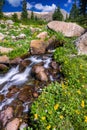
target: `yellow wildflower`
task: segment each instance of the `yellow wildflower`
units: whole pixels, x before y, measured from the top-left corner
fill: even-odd
[[[81,91],[79,90],[77,90],[77,93],[81,95]]]
[[[83,108],[85,107],[84,100],[82,100],[81,105],[82,109]]]
[[[84,116],[85,120],[84,120],[87,124],[87,116]]]
[[[34,120],[37,120],[38,118],[38,114],[34,114]]]
[[[54,106],[54,110],[57,110],[59,106],[59,104],[57,104]]]
[[[63,115],[58,116],[61,118],[59,119],[63,119],[64,118]]]
[[[44,116],[40,119],[45,120],[47,118]]]
[[[48,130],[51,128],[51,125],[49,125],[45,128]]]
[[[80,113],[80,111],[79,110],[74,111],[77,112],[75,113],[79,115]]]
[[[47,112],[50,114],[52,114],[52,111]]]

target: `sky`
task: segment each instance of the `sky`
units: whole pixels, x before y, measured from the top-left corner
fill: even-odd
[[[69,12],[72,6],[73,0],[26,0],[27,2],[27,10],[29,10],[37,12],[49,12],[55,10],[55,8],[59,5],[61,9],[63,9],[67,11],[68,12]],[[3,11],[6,12],[13,12],[22,11],[22,0],[5,0],[5,5],[3,7]]]

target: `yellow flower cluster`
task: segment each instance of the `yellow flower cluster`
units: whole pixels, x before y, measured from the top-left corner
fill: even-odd
[[[54,110],[57,110],[59,108],[59,104],[55,104],[57,105],[54,105]]]
[[[44,116],[40,119],[45,120],[47,118]]]
[[[34,120],[37,120],[38,118],[38,114],[34,114]]]
[[[63,119],[64,118],[63,115],[58,116],[61,118],[59,119]]]
[[[81,105],[82,109],[83,108],[85,107],[84,100],[82,100]]]
[[[84,120],[87,124],[87,116],[84,116],[85,120]]]
[[[49,125],[45,128],[48,130],[51,128],[51,125]]]
[[[79,90],[77,90],[77,92],[80,96],[81,95],[81,91]]]

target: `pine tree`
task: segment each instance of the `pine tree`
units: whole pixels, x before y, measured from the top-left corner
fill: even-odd
[[[76,0],[75,1],[72,6],[70,13],[69,18],[71,21],[76,21],[79,15],[79,9],[76,4]]]
[[[5,1],[4,0],[0,0],[0,18],[3,16],[2,9],[3,6]]]
[[[31,15],[31,19],[34,20],[34,14],[32,10]]]
[[[23,0],[22,6],[22,10],[21,19],[26,20],[28,17],[27,9],[27,5],[26,0]]]
[[[15,12],[12,16],[12,20],[15,22],[16,22],[20,21],[18,20],[18,16]]]
[[[87,15],[87,0],[80,0],[79,5],[80,15],[84,15],[83,16]]]
[[[63,16],[60,10],[60,7],[58,5],[57,10],[56,8],[53,14],[52,19],[55,20],[62,21],[63,20]]]

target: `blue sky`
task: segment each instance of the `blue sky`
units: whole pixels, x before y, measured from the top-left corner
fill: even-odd
[[[68,13],[70,11],[73,1],[74,0],[54,0],[56,1],[52,0],[45,0],[47,1],[43,0],[26,0],[27,2],[27,9],[30,10],[38,12],[47,12],[55,10],[55,9],[59,4],[60,6],[60,8],[65,9]],[[5,0],[5,4],[3,8],[3,11],[6,12],[12,12],[21,11],[22,9],[22,0]]]

